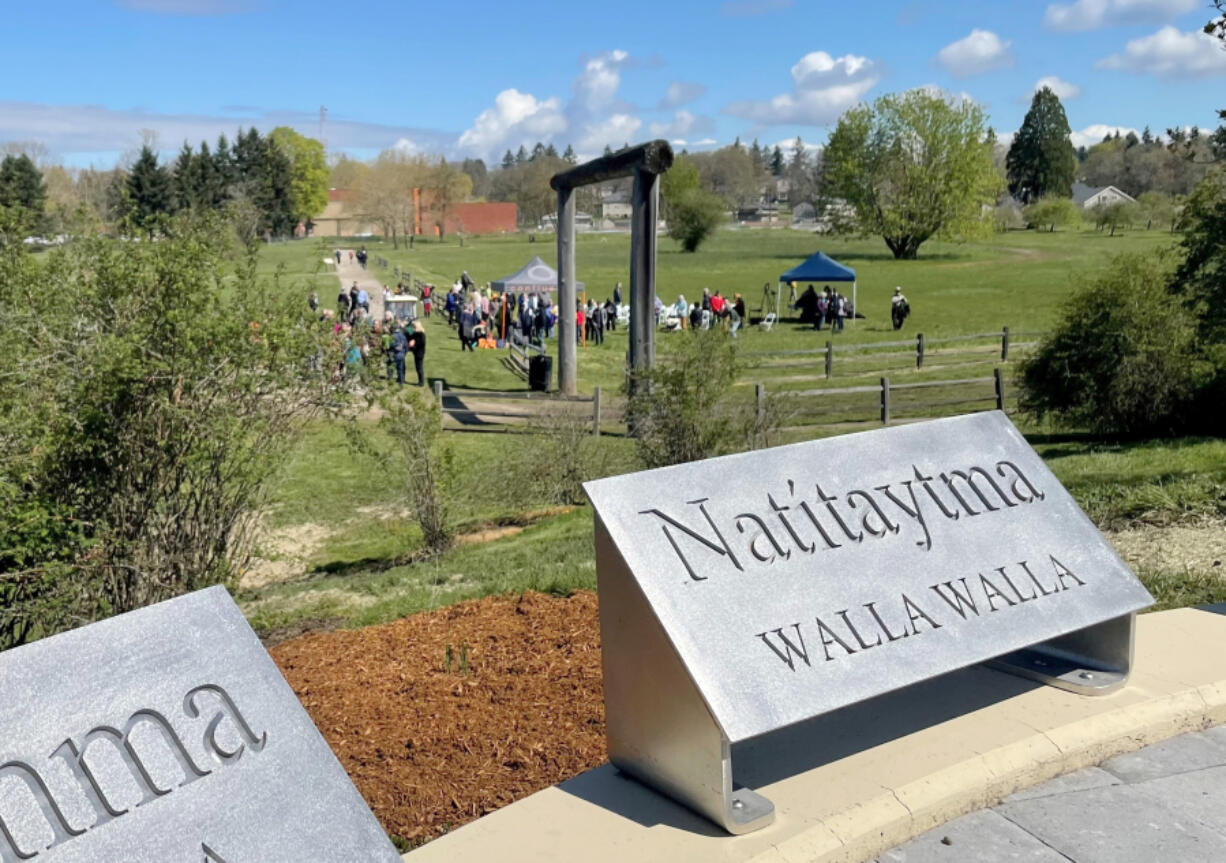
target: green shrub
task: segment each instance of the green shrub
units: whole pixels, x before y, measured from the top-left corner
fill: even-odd
[[[1169,256],[1122,255],[1107,270],[1072,295],[1061,308],[1058,325],[1021,366],[1021,406],[1037,416],[1051,415],[1066,423],[1100,432],[1136,435],[1193,431],[1204,417],[1197,409],[1198,395],[1212,377],[1212,368],[1198,340],[1196,316],[1168,290],[1173,268]]]
[[[49,253],[40,268],[17,244],[0,245],[0,321],[11,360],[0,381],[0,649],[232,578],[247,561],[251,523],[262,504],[265,483],[287,451],[300,423],[330,400],[332,355],[317,322],[254,276],[254,254],[232,244],[233,228],[213,218],[199,224],[185,219],[168,223],[166,236],[140,243],[93,237]]]
[[[673,353],[657,358],[656,367],[637,376],[626,410],[641,462],[649,468],[678,464],[770,444],[772,434],[783,416],[778,403],[770,400],[761,412],[751,401],[749,391],[734,389],[739,367],[734,340],[720,328],[686,333]]]

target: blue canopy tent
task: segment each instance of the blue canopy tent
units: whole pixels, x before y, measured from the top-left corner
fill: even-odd
[[[819,250],[803,262],[780,276],[779,283],[808,282],[853,282],[853,309],[857,308],[856,297],[857,289],[856,274],[853,269],[837,262]],[[781,289],[777,291],[776,318],[778,318]]]

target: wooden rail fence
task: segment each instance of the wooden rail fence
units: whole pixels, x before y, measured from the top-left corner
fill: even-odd
[[[1029,342],[1017,343],[1016,338],[1043,335],[1037,332],[1023,332],[1011,333],[1009,327],[1003,327],[1001,331],[930,339],[920,332],[915,339],[844,345],[837,346],[829,339],[822,348],[773,351],[745,352],[745,357],[780,358],[782,362],[766,362],[755,365],[756,370],[804,369],[820,362],[825,379],[834,378],[836,369],[835,357],[849,357],[871,359],[894,356],[913,356],[916,369],[924,369],[926,360],[939,353],[942,358],[992,357],[1008,363],[1015,348],[1031,346]],[[992,340],[997,345],[986,345],[951,351],[943,347]]]
[[[864,418],[874,414],[883,425],[890,425],[902,412],[927,418],[936,409],[977,405],[982,409],[993,408],[1007,412],[1011,382],[1006,379],[1004,369],[995,367],[992,376],[892,384],[887,376],[882,376],[877,385],[803,390],[777,390],[774,396],[788,400],[811,399],[822,405],[815,415],[828,420],[804,424],[812,426],[834,425],[850,420],[852,414]],[[756,383],[755,400],[758,420],[763,423],[767,410],[768,392],[765,383]],[[952,398],[923,399],[922,394],[930,390],[971,390]],[[877,396],[875,405],[869,403],[837,404],[840,397],[870,394]],[[896,396],[913,394],[919,395],[902,401]]]

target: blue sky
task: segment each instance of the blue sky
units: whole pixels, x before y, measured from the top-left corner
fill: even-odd
[[[330,149],[367,157],[386,147],[497,160],[506,149],[542,139],[592,155],[605,146],[663,136],[693,150],[742,140],[823,142],[842,109],[884,93],[926,85],[969,96],[985,106],[996,129],[1006,135],[1019,125],[1037,81],[1048,78],[1063,96],[1076,143],[1101,138],[1104,127],[1160,131],[1174,125],[1216,126],[1216,108],[1226,107],[1226,52],[1198,32],[1213,13],[1207,0],[922,0],[870,3],[827,0],[620,0],[615,4],[543,2],[371,2],[350,5],[300,0],[44,0],[9,5],[0,74],[0,140],[40,140],[64,164],[108,166],[140,143],[142,129],[154,130],[164,151],[245,126],[291,125],[312,136],[319,135],[319,107],[329,109],[324,134]]]

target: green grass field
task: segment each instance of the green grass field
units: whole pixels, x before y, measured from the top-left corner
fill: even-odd
[[[587,507],[539,516],[547,501],[532,497],[522,471],[532,469],[532,435],[446,434],[454,466],[455,518],[463,533],[500,525],[518,525],[512,533],[490,541],[467,543],[432,561],[407,563],[419,541],[394,472],[357,452],[352,435],[381,435],[374,421],[320,421],[297,443],[271,495],[268,530],[293,538],[296,530],[318,537],[305,545],[300,574],[288,581],[240,591],[239,599],[255,627],[268,629],[319,619],[346,626],[366,625],[475,596],[533,589],[561,592],[595,585],[591,515]],[[819,248],[858,272],[860,309],[869,316],[835,337],[784,321],[770,334],[748,327],[739,341],[743,354],[822,347],[828,337],[847,345],[899,339],[887,322],[888,302],[895,285],[902,285],[914,309],[901,338],[923,331],[928,339],[1001,330],[1042,331],[1051,326],[1069,290],[1119,252],[1154,250],[1174,242],[1165,232],[1131,233],[1111,238],[1094,232],[1012,233],[969,244],[926,243],[917,262],[895,262],[879,240],[832,239],[790,231],[724,230],[695,255],[681,254],[671,241],[662,240],[658,264],[660,296],[669,303],[680,293],[693,301],[705,287],[743,294],[752,314],[762,300],[762,286]],[[1018,419],[1043,457],[1100,527],[1107,529],[1226,516],[1226,443],[1206,440],[1113,443],[1029,424]],[[535,244],[523,236],[420,242],[411,250],[362,239],[369,251],[425,280],[446,286],[465,269],[480,284],[514,272],[535,254],[555,263],[553,235],[538,235]],[[458,340],[437,314],[428,324],[427,375],[444,379],[448,387],[523,390],[526,385],[502,365],[503,351],[460,352]],[[321,265],[337,241],[324,238],[270,246],[263,251],[262,270],[281,273],[284,289],[305,295],[315,289],[329,303],[338,283]],[[630,240],[624,235],[584,235],[577,241],[578,276],[603,301],[617,280],[626,281]],[[1226,580],[1214,572],[1141,572],[1164,606],[1226,598]],[[622,384],[627,333],[619,329],[601,346],[580,348],[579,387],[615,393]],[[831,384],[840,387],[872,381],[890,365],[890,376],[915,376],[913,355],[903,348],[892,359],[847,361]],[[766,380],[772,388],[822,386],[823,382],[777,383],[813,371],[769,368],[770,358],[746,356],[745,381]],[[621,437],[605,437],[609,473],[635,469],[633,442]],[[965,376],[965,367],[936,363],[922,374],[928,379]],[[661,353],[684,334],[659,334],[656,346]],[[816,436],[802,429],[788,439]],[[977,362],[990,372],[991,356]]]

